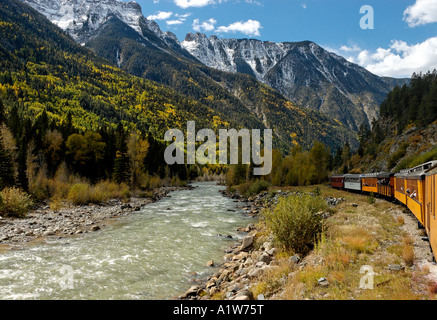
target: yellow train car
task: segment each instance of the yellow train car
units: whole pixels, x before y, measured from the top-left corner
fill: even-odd
[[[394,195],[397,200],[405,205],[407,204],[406,183],[406,177],[409,171],[410,170],[403,170],[399,172],[401,173],[395,174],[394,183]]]
[[[424,226],[427,232],[432,250],[435,255],[437,252],[437,225],[436,214],[437,206],[436,202],[437,198],[437,164],[428,169],[425,176],[424,191],[424,203],[425,221]]]
[[[378,180],[377,178],[378,174],[376,173],[373,173],[369,174],[364,174],[360,175],[360,176],[362,183],[362,191],[371,193],[373,192],[374,194],[378,193]]]
[[[377,174],[377,186],[378,194],[390,198],[394,196],[394,173],[387,173],[383,172]]]
[[[437,164],[437,160],[432,162],[429,162],[408,170],[408,172],[405,177],[405,181],[406,205],[416,217],[424,227],[426,223],[425,218],[425,186],[425,178],[428,171]]]

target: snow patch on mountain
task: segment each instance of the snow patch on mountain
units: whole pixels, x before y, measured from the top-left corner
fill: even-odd
[[[21,0],[32,7],[44,15],[51,21],[72,36],[74,40],[82,45],[89,41],[101,26],[113,16],[117,17],[144,37],[142,26],[145,26],[160,39],[166,43],[172,42],[179,44],[178,40],[174,34],[170,32],[163,32],[155,21],[149,20],[143,16],[141,6],[134,1],[124,2],[117,0]]]

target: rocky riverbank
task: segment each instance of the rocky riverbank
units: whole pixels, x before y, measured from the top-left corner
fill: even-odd
[[[263,295],[255,297],[250,289],[263,274],[267,274],[281,267],[275,257],[279,249],[274,247],[273,242],[273,237],[270,235],[261,234],[254,223],[236,230],[247,234],[240,243],[229,247],[225,250],[224,261],[218,264],[217,271],[200,284],[192,286],[183,296],[179,297],[182,300],[205,300],[214,299],[237,300],[260,300],[264,299]],[[231,193],[228,191],[223,191],[224,196],[230,197],[238,201],[243,201],[247,203],[243,208],[247,214],[255,218],[260,214],[261,210],[275,206],[280,197],[285,197],[292,194],[296,194],[296,192],[285,192],[279,191],[273,192],[263,192],[251,198],[246,198],[236,193]],[[334,206],[345,200],[342,198],[330,198],[326,198],[327,204]],[[297,264],[301,261],[301,257],[297,255],[290,258],[289,264]],[[213,268],[216,264],[210,260],[207,265]]]
[[[0,247],[5,249],[19,247],[25,244],[35,242],[42,241],[48,237],[65,237],[77,235],[90,232],[96,232],[118,218],[122,217],[141,210],[146,205],[167,197],[169,192],[193,187],[164,187],[154,190],[154,197],[142,198],[132,198],[127,202],[116,199],[97,205],[92,204],[81,206],[69,206],[55,212],[47,205],[40,205],[23,219],[11,218],[0,218]]]

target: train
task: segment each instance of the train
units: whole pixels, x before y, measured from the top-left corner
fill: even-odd
[[[400,202],[410,210],[416,218],[419,226],[425,229],[428,237],[434,260],[437,252],[437,225],[436,214],[437,206],[436,202],[437,186],[437,161],[430,161],[413,168],[403,170],[397,173],[389,172],[384,172],[364,174],[352,174],[334,175],[330,177],[330,181],[331,187],[348,191],[379,195],[387,199]]]

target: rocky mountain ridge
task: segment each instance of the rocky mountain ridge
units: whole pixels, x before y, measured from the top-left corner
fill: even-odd
[[[183,47],[199,60],[211,68],[234,73],[246,73],[275,89],[291,100],[305,107],[317,110],[340,121],[355,130],[363,123],[371,124],[374,118],[379,118],[379,105],[394,85],[408,83],[407,79],[380,78],[361,67],[348,61],[342,57],[328,51],[311,41],[277,43],[252,39],[220,39],[214,35],[208,38],[204,33],[189,33],[182,43]]]

